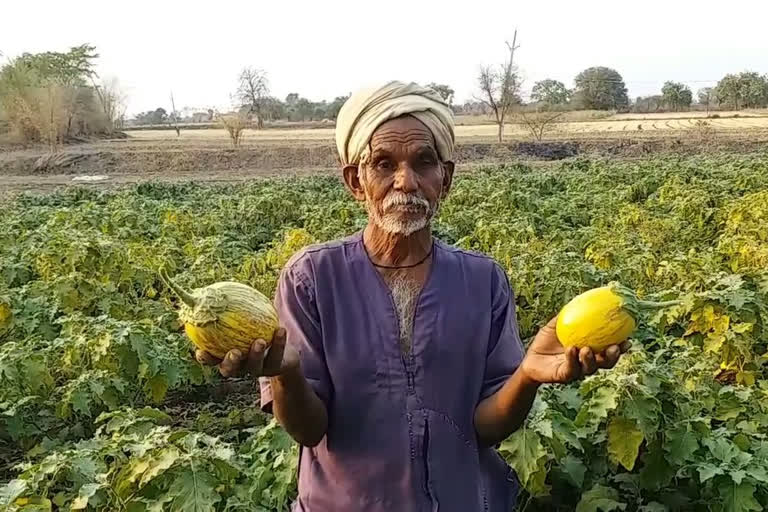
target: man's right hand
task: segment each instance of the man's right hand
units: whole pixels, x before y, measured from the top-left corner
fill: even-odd
[[[286,344],[286,330],[281,327],[275,331],[272,342],[267,351],[267,343],[263,340],[255,340],[246,355],[239,349],[230,350],[222,360],[203,350],[197,349],[194,356],[201,364],[212,366],[218,365],[221,375],[225,377],[232,377],[249,374],[256,378],[263,376],[268,377],[276,376],[296,371],[299,367],[299,357],[297,351]]]

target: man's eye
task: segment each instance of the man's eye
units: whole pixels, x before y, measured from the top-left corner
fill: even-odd
[[[388,160],[382,160],[377,163],[377,168],[381,170],[387,170],[391,169],[391,162]]]

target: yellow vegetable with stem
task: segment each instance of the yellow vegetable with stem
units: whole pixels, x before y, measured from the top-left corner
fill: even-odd
[[[642,310],[652,310],[677,305],[680,301],[655,302],[640,300],[632,290],[613,282],[605,286],[589,290],[575,297],[562,308],[558,316],[556,327],[556,334],[563,347],[589,347],[596,352],[601,352],[611,345],[622,343],[635,331],[639,314]]]
[[[259,291],[247,285],[231,281],[225,281],[214,283],[205,287],[187,291],[172,280],[162,268],[159,274],[167,286],[178,296],[182,303],[179,312],[179,318],[183,324],[186,333],[195,346],[219,358],[223,358],[231,349],[238,349],[246,354],[254,341],[260,338],[270,344],[275,331],[278,327],[278,315],[272,303]]]

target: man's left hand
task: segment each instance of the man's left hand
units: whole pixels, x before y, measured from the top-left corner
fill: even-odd
[[[527,378],[538,383],[567,383],[593,374],[599,369],[609,369],[614,367],[622,354],[630,348],[630,342],[625,342],[620,345],[611,345],[602,352],[596,353],[589,347],[578,348],[574,347],[566,348],[559,341],[556,334],[556,328],[557,316],[539,331],[531,344],[521,365],[521,369]]]

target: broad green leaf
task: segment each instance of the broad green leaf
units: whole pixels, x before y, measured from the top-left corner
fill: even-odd
[[[560,466],[563,471],[568,477],[575,487],[580,488],[582,487],[584,480],[584,476],[587,470],[582,461],[572,455],[568,455],[560,462]]]
[[[162,473],[173,465],[180,455],[178,450],[175,447],[171,446],[162,450],[153,457],[149,462],[146,469],[142,475],[139,483],[140,487],[145,485],[158,475]]]
[[[167,425],[172,423],[173,419],[169,415],[162,411],[149,407],[145,407],[138,410],[137,413],[140,416],[149,418],[153,420],[156,424],[163,425]]]
[[[763,508],[754,496],[755,492],[755,488],[752,484],[744,483],[738,484],[732,483],[719,486],[722,497],[725,512],[741,512],[762,511]]]
[[[733,443],[726,439],[722,438],[716,438],[714,439],[704,439],[703,444],[709,448],[710,452],[715,459],[724,463],[727,463],[734,459],[741,452]]]
[[[747,475],[746,471],[740,470],[735,470],[730,472],[731,479],[732,479],[735,484],[741,484],[744,479]]]
[[[588,425],[596,426],[602,420],[607,417],[608,413],[616,408],[617,404],[617,392],[614,388],[608,387],[602,387],[597,389],[589,399],[583,403],[575,421],[576,425],[580,427]]]
[[[638,510],[638,512],[668,512],[669,509],[664,505],[660,503],[654,501],[642,506]]]
[[[173,497],[169,510],[173,512],[214,512],[216,504],[222,499],[216,490],[218,483],[209,472],[197,470],[192,464],[189,469],[179,472],[168,491],[168,495]]]
[[[74,499],[70,507],[73,510],[81,510],[86,508],[91,497],[101,488],[102,488],[102,484],[94,483],[84,485],[80,488],[78,492],[78,496]]]
[[[575,512],[608,512],[626,509],[626,504],[620,501],[618,490],[600,485],[596,485],[591,489],[582,494],[581,498],[576,507]]]
[[[521,428],[514,433],[500,444],[499,450],[514,469],[523,486],[528,486],[532,481],[532,475],[543,468],[546,461],[547,452],[541,442],[539,435],[533,431],[527,428]]]
[[[666,457],[672,464],[681,465],[692,458],[699,445],[694,433],[683,429],[671,430],[665,433],[665,440],[664,449],[666,453]]]
[[[160,403],[164,398],[167,392],[168,388],[168,382],[166,378],[162,375],[156,375],[147,381],[147,386],[150,391],[152,399],[156,403]]]
[[[768,471],[765,467],[761,466],[751,466],[747,471],[750,476],[757,481],[768,485]]]
[[[634,421],[617,416],[610,421],[608,428],[608,452],[612,459],[620,464],[630,471],[632,471],[639,452],[639,448],[644,439],[644,435],[639,429]]]
[[[9,505],[24,493],[28,486],[28,484],[25,480],[15,479],[9,482],[2,487],[0,487],[0,505]]]
[[[700,481],[702,484],[717,475],[723,474],[723,469],[713,464],[707,462],[703,462],[698,465],[698,470]]]

